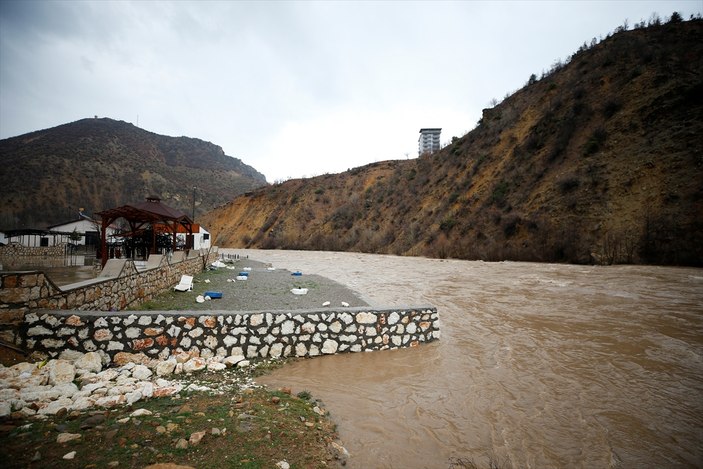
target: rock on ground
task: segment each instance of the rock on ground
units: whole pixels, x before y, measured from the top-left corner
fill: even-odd
[[[64,358],[38,363],[21,362],[9,367],[0,366],[0,418],[12,415],[34,416],[55,415],[75,411],[84,411],[93,407],[110,407],[133,404],[143,399],[168,396],[180,392],[183,388],[182,384],[164,378],[176,371],[177,366],[182,366],[182,372],[190,373],[206,369],[213,371],[223,370],[230,364],[241,367],[249,364],[242,356],[228,357],[212,357],[208,359],[187,355],[187,361],[179,363],[185,356],[170,357],[163,361],[149,359],[141,354],[122,354],[119,367],[102,370],[101,356],[94,352],[62,354]],[[137,363],[123,361],[132,357]],[[80,389],[74,382],[80,383]]]

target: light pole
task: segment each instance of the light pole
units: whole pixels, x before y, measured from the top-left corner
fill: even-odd
[[[193,186],[192,188],[193,192],[192,197],[192,220],[194,223],[195,217],[195,194],[196,186]]]

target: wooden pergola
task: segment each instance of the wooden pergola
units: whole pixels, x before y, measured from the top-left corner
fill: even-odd
[[[187,233],[186,249],[191,249],[193,240],[193,221],[185,213],[161,203],[160,198],[151,195],[143,202],[131,205],[126,205],[96,213],[101,219],[101,248],[102,266],[106,265],[108,258],[107,240],[106,234],[107,228],[119,218],[125,219],[129,225],[130,231],[123,236],[129,237],[144,231],[149,225],[152,229],[151,255],[156,253],[156,239],[157,231],[165,229],[172,237],[173,250],[175,251],[177,246],[177,239],[176,235],[179,231]]]

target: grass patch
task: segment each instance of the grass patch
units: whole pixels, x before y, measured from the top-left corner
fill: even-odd
[[[210,309],[210,305],[194,303],[193,296],[190,292],[178,292],[171,288],[163,292],[156,297],[137,306],[132,309],[145,311],[154,310],[162,311],[179,310],[197,310],[201,309],[205,310]],[[219,285],[226,284],[226,279],[235,277],[239,270],[219,269],[214,270],[206,270],[194,276],[194,283],[193,292],[198,292],[207,290],[210,284],[215,285]]]

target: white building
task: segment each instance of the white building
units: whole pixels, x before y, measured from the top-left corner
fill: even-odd
[[[440,140],[441,128],[421,128],[420,131],[420,136],[418,140],[418,155],[421,155],[425,153],[432,153],[441,149]]]
[[[199,224],[193,224],[193,249],[209,249],[211,246],[211,237],[209,232]],[[187,234],[179,231],[177,234],[177,241],[179,245],[186,245],[186,238]],[[195,230],[197,227],[197,233]]]
[[[70,244],[82,246],[99,246],[100,242],[99,225],[87,217],[82,217],[78,219],[64,223],[50,226],[45,229],[24,229],[8,230],[0,234],[0,242],[3,244],[16,243],[26,247],[45,247],[56,246],[62,244]],[[108,227],[107,234],[110,238],[116,232],[116,228]]]
[[[50,232],[60,234],[57,238],[57,243],[69,243],[82,246],[88,245],[93,246],[99,245],[100,241],[99,229],[99,225],[85,218],[81,218],[76,220],[60,224],[50,226],[46,229]],[[74,233],[80,237],[74,235]]]
[[[1,239],[3,244],[18,244],[27,247],[46,247],[56,245],[61,242],[56,239],[61,236],[46,230],[36,229],[15,229],[3,231]]]

